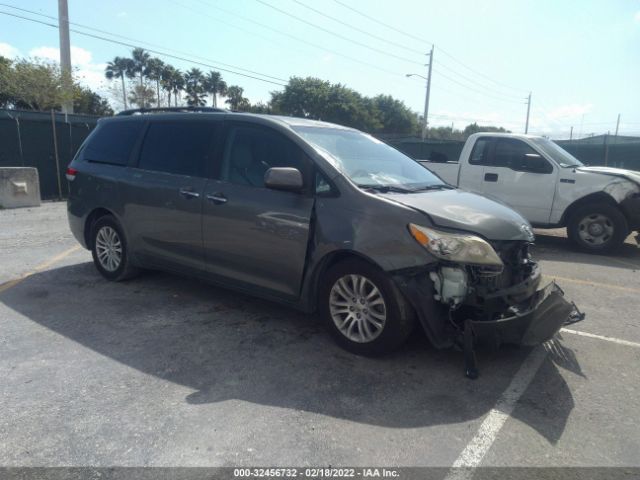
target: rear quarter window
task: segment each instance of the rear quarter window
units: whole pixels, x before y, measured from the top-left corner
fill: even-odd
[[[98,126],[96,130],[92,135],[83,151],[83,157],[85,161],[99,163],[124,166],[127,165],[132,150],[141,133],[143,126],[143,122],[106,122]]]

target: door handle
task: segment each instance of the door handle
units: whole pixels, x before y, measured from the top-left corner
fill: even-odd
[[[209,194],[206,196],[207,200],[215,204],[223,204],[227,202],[227,198],[221,193],[216,193],[214,194]]]
[[[180,195],[188,199],[193,198],[197,198],[201,195],[198,193],[188,189],[183,188],[179,190]]]
[[[489,182],[497,182],[498,178],[498,174],[494,173],[485,173],[484,177],[484,181]]]

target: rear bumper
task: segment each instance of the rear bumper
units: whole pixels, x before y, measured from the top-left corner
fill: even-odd
[[[476,340],[480,343],[487,343],[492,345],[509,344],[514,344],[526,346],[533,346],[544,342],[550,339],[559,331],[563,324],[569,322],[575,309],[574,305],[567,301],[562,290],[555,283],[551,283],[531,296],[529,305],[507,317],[491,321],[471,321],[472,326]]]

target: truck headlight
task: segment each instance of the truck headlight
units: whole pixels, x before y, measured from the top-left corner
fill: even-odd
[[[457,263],[487,266],[491,266],[503,268],[503,262],[491,245],[481,238],[473,235],[452,233],[436,230],[413,224],[409,224],[408,227],[411,234],[417,242],[423,246],[432,254],[441,259]]]

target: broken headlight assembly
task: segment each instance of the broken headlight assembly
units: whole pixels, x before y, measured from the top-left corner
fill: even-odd
[[[468,234],[451,233],[433,229],[409,223],[408,228],[413,238],[437,258],[455,263],[489,267],[499,273],[504,266],[502,261],[492,246],[480,237]]]

